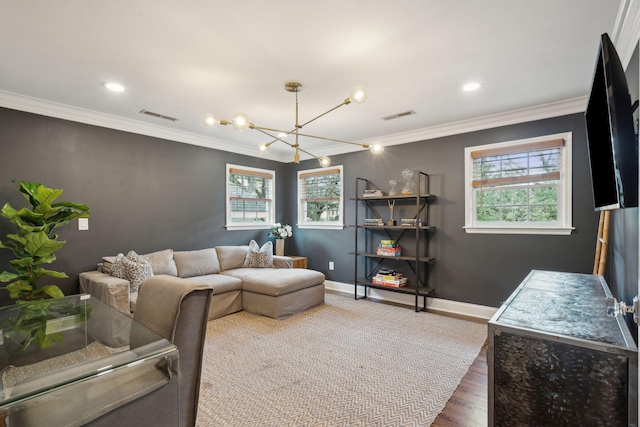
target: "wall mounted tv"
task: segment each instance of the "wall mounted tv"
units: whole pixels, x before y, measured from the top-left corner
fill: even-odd
[[[624,69],[613,44],[606,33],[601,36],[601,41],[590,95],[585,114],[594,203],[595,211],[634,207],[638,207],[638,142],[633,123],[633,112]]]

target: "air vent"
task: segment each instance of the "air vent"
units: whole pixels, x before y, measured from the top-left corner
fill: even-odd
[[[399,118],[404,117],[410,115],[416,114],[414,110],[409,110],[407,111],[383,117],[383,120],[390,120]]]
[[[157,113],[146,110],[144,110],[144,109],[139,112],[142,114],[143,114],[171,121],[175,121],[174,122],[178,120],[177,118],[172,117]]]

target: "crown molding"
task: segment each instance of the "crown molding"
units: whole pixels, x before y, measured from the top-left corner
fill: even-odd
[[[460,121],[385,136],[375,139],[364,140],[356,142],[373,144],[375,142],[381,143],[385,146],[389,146],[421,141],[477,131],[561,116],[585,112],[588,97],[584,96],[527,108]],[[365,150],[364,148],[336,144],[316,151],[317,156],[327,156]]]
[[[125,118],[8,92],[0,90],[0,106],[8,108],[76,122],[134,133],[224,151],[286,163],[291,162],[291,156],[271,153],[259,153],[255,150],[220,140]],[[584,111],[588,97],[581,97],[497,114],[384,136],[378,138],[357,142],[364,143],[380,142],[386,146],[403,144],[526,122],[576,113]],[[367,149],[345,144],[336,144],[314,151],[317,156],[330,156],[365,150]],[[312,158],[301,153],[301,159],[310,159]]]
[[[256,150],[236,145],[232,145],[228,142],[187,132],[170,129],[165,127],[80,108],[17,94],[0,90],[0,106],[11,109],[102,127],[178,142],[245,155],[264,158],[281,162],[289,161],[289,157],[270,153],[256,153]]]
[[[628,66],[638,42],[640,38],[640,2],[636,0],[621,0],[620,5],[614,26],[612,32],[611,37],[614,42],[618,54],[624,67]]]

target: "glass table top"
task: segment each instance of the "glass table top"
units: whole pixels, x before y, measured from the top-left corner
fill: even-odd
[[[177,358],[177,349],[171,342],[129,317],[88,294],[80,294],[54,300],[45,300],[10,306],[0,307],[0,408],[52,390],[117,371],[151,363],[157,370],[157,363],[153,360]]]

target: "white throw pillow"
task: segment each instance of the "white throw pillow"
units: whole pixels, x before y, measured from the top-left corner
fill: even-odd
[[[248,268],[273,268],[273,249],[271,240],[267,242],[260,248],[255,240],[251,240],[248,253],[247,253],[243,267]]]

